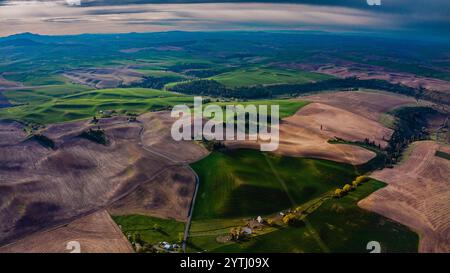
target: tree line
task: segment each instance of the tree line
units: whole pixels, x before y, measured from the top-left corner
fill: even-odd
[[[384,90],[385,91],[414,97],[417,99],[426,99],[437,102],[443,102],[441,97],[431,96],[429,92],[423,88],[414,88],[400,84],[395,84],[384,80],[374,79],[363,80],[353,77],[342,79],[332,79],[302,84],[287,84],[265,85],[258,85],[254,86],[229,88],[217,81],[208,79],[203,79],[180,83],[170,88],[171,91],[192,95],[197,95],[232,98],[243,99],[266,99],[285,95],[296,96],[308,93],[329,90],[344,90],[349,91],[358,90],[359,88]]]

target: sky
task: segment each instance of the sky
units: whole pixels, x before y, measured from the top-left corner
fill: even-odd
[[[173,0],[169,1],[157,0],[0,0],[0,36],[29,32],[41,34],[119,33],[179,30],[196,31],[234,30],[315,30],[337,32],[384,32],[395,33],[400,32],[443,36],[450,37],[450,0],[379,0],[381,5],[370,6],[366,3],[374,0],[288,0],[283,3],[268,0],[254,1],[225,0],[226,3],[218,3],[213,0]],[[203,2],[201,3],[185,3],[187,2]]]

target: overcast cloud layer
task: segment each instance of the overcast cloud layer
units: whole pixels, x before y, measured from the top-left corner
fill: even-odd
[[[233,0],[227,1],[235,3],[186,3],[156,4],[151,2],[167,2],[169,1],[135,0],[81,0],[81,6],[76,5],[78,0],[0,0],[0,37],[17,33],[26,32],[45,34],[113,33],[162,31],[171,30],[230,30],[277,29],[343,31],[404,31],[448,36],[450,31],[450,0],[381,0],[381,6],[369,6],[366,0],[322,0],[286,1],[291,3],[250,3],[236,3],[245,1]],[[172,2],[200,2],[193,0],[172,0]]]

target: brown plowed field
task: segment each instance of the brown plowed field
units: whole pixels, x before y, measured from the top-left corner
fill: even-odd
[[[403,96],[394,95],[381,92],[355,91],[345,91],[306,96],[298,98],[300,100],[313,102],[302,108],[293,116],[283,119],[280,125],[280,131],[279,148],[275,153],[292,156],[320,158],[357,165],[365,163],[374,157],[375,153],[353,145],[335,144],[329,144],[328,140],[338,137],[348,141],[364,141],[366,138],[385,147],[393,132],[378,122],[382,114],[392,109],[403,105],[415,103],[414,99]],[[250,148],[259,149],[259,143],[248,141],[228,141],[227,146],[231,148]]]
[[[116,117],[102,120],[95,126],[86,121],[55,124],[40,132],[54,141],[57,148],[53,150],[44,147],[36,141],[27,140],[21,124],[5,121],[0,123],[0,134],[2,138],[0,145],[0,244],[10,243],[33,233],[71,222],[80,217],[107,207],[119,200],[130,194],[136,194],[138,188],[148,189],[152,192],[142,202],[148,205],[144,210],[149,214],[157,215],[162,217],[182,219],[186,216],[193,194],[194,180],[186,174],[178,175],[168,169],[181,165],[163,154],[155,153],[141,144],[141,137],[144,133],[148,139],[160,139],[164,131],[171,129],[163,126],[148,133],[146,128],[152,128],[139,122],[129,123],[125,118]],[[178,158],[183,160],[196,159],[190,151],[199,151],[199,154],[207,154],[202,147],[191,142],[181,142],[179,148],[174,144],[167,150],[177,154]],[[79,137],[81,132],[98,125],[105,131],[110,143],[106,146]],[[157,205],[156,198],[164,198],[164,203]],[[127,210],[131,206],[122,205]],[[159,147],[163,152],[165,147]]]
[[[374,121],[341,109],[324,104],[318,103],[311,103],[301,109],[293,116],[284,119],[280,125],[280,131],[279,146],[275,153],[291,156],[308,157],[319,158],[352,164],[359,165],[364,163],[375,157],[375,153],[353,145],[337,144],[331,144],[327,141],[336,137],[351,141],[363,141],[366,137],[384,146],[392,133],[391,130]],[[259,144],[251,141],[229,141],[226,145],[231,148],[243,148],[247,147],[259,149]]]
[[[383,92],[351,91],[353,92],[345,91],[340,92],[326,93],[302,97],[301,99],[325,104],[349,111],[375,121],[378,121],[382,114],[394,108],[408,104],[416,104],[416,102],[413,98],[401,95],[395,95]]]
[[[179,162],[194,162],[209,154],[205,148],[198,144],[194,144],[191,142],[178,142],[173,140],[171,136],[171,127],[175,119],[170,116],[170,112],[166,111],[160,112],[151,112],[140,116],[139,119],[144,125],[145,130],[142,136],[142,141],[145,146],[148,147],[155,151],[165,155]]]
[[[443,151],[450,154],[450,148],[431,141],[415,142],[412,146],[412,151],[406,161],[392,169],[386,169],[372,173],[372,177],[390,184],[359,202],[359,206],[378,213],[410,227],[420,234],[421,239],[419,248],[420,252],[450,252],[450,160],[435,156],[436,151]]]
[[[186,209],[190,204],[195,184],[195,176],[187,167],[181,166],[170,168],[163,172],[153,180],[143,184],[138,187],[130,194],[114,203],[108,210],[112,215],[119,215],[138,214],[158,217],[175,219],[181,221],[185,221],[189,215]]]
[[[74,241],[79,242],[81,253],[129,253],[133,252],[133,248],[123,234],[120,229],[105,210],[102,210],[87,216],[83,217],[72,222],[67,225],[59,227],[55,229],[36,233],[18,241],[0,248],[0,253],[68,253],[72,251],[72,248],[67,249],[68,243]]]

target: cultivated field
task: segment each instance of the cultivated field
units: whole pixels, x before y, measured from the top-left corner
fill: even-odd
[[[382,181],[389,183],[387,187],[376,192],[360,202],[358,206],[378,213],[410,227],[421,235],[419,251],[424,252],[450,252],[450,160],[435,155],[436,151],[450,152],[450,148],[429,141],[415,142],[412,146],[412,152],[404,162],[392,169],[386,169],[374,172],[371,176]]]
[[[331,144],[327,142],[336,136],[341,137],[350,135],[344,131],[340,134],[340,129],[336,130],[335,124],[328,120],[326,120],[326,116],[334,114],[332,112],[324,113],[324,119],[322,124],[317,123],[316,115],[311,115],[312,112],[328,106],[317,104],[310,104],[302,109],[293,116],[283,120],[280,126],[279,146],[275,153],[290,156],[315,158],[319,158],[358,165],[362,164],[375,157],[375,153],[362,148],[351,145],[339,144]],[[251,148],[260,149],[259,142],[249,141],[227,141],[226,146],[233,149],[238,148]],[[341,112],[338,108],[333,112]],[[361,119],[357,116],[356,121]],[[362,122],[367,121],[362,119]],[[353,116],[353,114],[347,113]]]
[[[422,87],[429,90],[433,90],[447,94],[450,93],[450,82],[444,80],[420,76],[411,73],[399,72],[394,72],[383,67],[378,66],[358,64],[358,63],[347,62],[341,65],[331,64],[318,65],[316,64],[302,64],[297,67],[313,72],[314,72],[342,78],[352,77],[356,77],[360,79],[376,79],[385,80],[394,83],[399,83],[410,87],[417,88]]]
[[[74,83],[79,84],[86,85],[91,87],[100,89],[103,88],[113,88],[134,83],[141,81],[144,75],[138,72],[124,68],[91,68],[89,69],[85,69],[73,70],[64,74],[64,76]]]
[[[191,170],[183,166],[176,166],[167,169],[152,180],[146,183],[139,185],[133,192],[111,205],[108,209],[111,215],[129,215],[136,214],[154,216],[164,218],[176,219],[180,221],[185,221],[188,216],[188,210],[185,209],[190,206],[195,184],[195,177]]]
[[[354,91],[350,92],[346,91],[340,91],[342,92],[325,93],[301,97],[300,100],[307,100],[325,104],[346,110],[353,113],[375,121],[379,121],[381,115],[397,107],[417,103],[415,99],[410,97],[378,91],[374,92],[362,91]]]
[[[171,117],[169,111],[163,111],[159,112],[154,112],[143,114],[138,118],[143,122],[145,130],[142,135],[142,142],[145,146],[150,147],[156,152],[170,158],[176,162],[194,162],[207,155],[208,154],[207,150],[200,145],[194,145],[189,142],[178,142],[174,140],[171,135],[171,126],[176,119]]]
[[[36,233],[6,246],[0,247],[0,253],[68,253],[74,250],[67,246],[69,242],[75,241],[80,243],[80,249],[81,253],[129,253],[133,252],[131,245],[125,237],[120,229],[105,210],[102,210],[78,219],[68,224],[55,229]]]
[[[323,160],[295,158],[265,154],[252,150],[237,150],[224,152],[214,152],[208,157],[192,165],[199,175],[201,181],[194,212],[194,216],[187,251],[194,252],[202,251],[213,252],[279,252],[283,253],[294,252],[367,252],[366,244],[373,239],[383,243],[383,252],[417,252],[418,236],[400,224],[392,222],[377,214],[358,208],[356,202],[373,192],[385,186],[385,184],[374,180],[368,181],[344,197],[337,199],[331,197],[333,190],[351,180],[357,173],[357,169],[350,165]],[[296,225],[287,225],[281,221],[279,212],[288,213],[299,210],[302,221]],[[231,228],[251,228],[252,232],[251,236],[237,242],[229,239]],[[259,215],[271,223],[258,224],[255,219]]]
[[[377,122],[381,115],[393,108],[415,102],[414,100],[406,97],[374,92],[338,92],[303,97],[299,100],[312,102],[299,110],[292,116],[283,119],[280,125],[280,132],[279,147],[276,153],[291,156],[319,158],[358,165],[365,163],[375,157],[375,153],[357,146],[341,144],[331,144],[327,142],[336,137],[349,141],[363,141],[367,139],[384,148],[394,131]],[[229,141],[226,145],[231,148],[259,148],[259,143],[247,141]]]
[[[264,84],[265,85],[270,84],[291,83],[295,83],[299,84],[323,80],[328,79],[332,77],[316,73],[302,71],[267,68],[251,68],[247,69],[239,69],[234,71],[221,74],[210,78],[230,88],[246,86],[251,86]]]
[[[185,104],[189,105],[193,103],[192,97],[186,96],[165,91],[151,89],[137,88],[129,88],[123,89],[120,88],[116,89],[106,89],[81,92],[80,93],[53,98],[47,96],[49,93],[54,94],[56,90],[51,90],[43,94],[36,95],[36,92],[23,92],[19,98],[16,94],[9,96],[15,99],[21,101],[28,96],[28,99],[37,100],[32,103],[10,108],[0,110],[0,118],[11,118],[38,123],[45,124],[89,118],[95,115],[101,116],[100,111],[114,111],[118,113],[122,113],[126,112],[138,114],[153,110],[161,110],[179,104]]]
[[[180,170],[179,164],[173,161],[169,156],[160,154],[142,145],[141,136],[144,132],[149,139],[160,137],[160,131],[146,132],[146,125],[139,122],[128,122],[125,117],[104,118],[94,125],[85,120],[51,125],[47,128],[38,132],[53,140],[55,149],[47,148],[36,140],[27,139],[22,125],[15,122],[2,122],[0,132],[3,137],[0,147],[0,205],[0,244],[11,242],[38,231],[69,223],[76,219],[111,205],[116,201],[121,200],[117,208],[127,213],[139,208],[145,213],[169,218],[185,219],[193,194],[194,180],[188,170]],[[79,137],[82,132],[98,126],[105,131],[110,144],[104,145]],[[207,153],[197,144],[182,143],[179,149],[184,147],[188,151],[196,151],[200,154]],[[196,159],[190,152],[186,158],[178,157],[184,160]],[[135,194],[146,197],[138,201],[132,199]],[[140,192],[136,189],[147,189],[147,192]],[[131,193],[131,198],[124,198]]]
[[[254,216],[258,214],[270,214],[286,208],[295,206],[317,197],[326,192],[342,186],[356,177],[358,171],[351,165],[316,159],[308,159],[288,157],[262,153],[254,150],[233,150],[224,152],[214,152],[206,158],[191,165],[200,177],[201,182],[194,212],[194,219],[203,219],[226,218]]]

